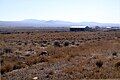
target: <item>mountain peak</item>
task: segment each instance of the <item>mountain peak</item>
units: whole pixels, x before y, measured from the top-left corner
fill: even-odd
[[[46,20],[48,21],[44,20],[30,19],[25,19],[21,21],[0,21],[0,26],[17,26],[15,27],[20,26],[31,26],[35,27],[33,26],[37,27],[35,26],[40,27],[50,27],[48,26],[53,27],[62,27],[77,26],[81,25],[86,26],[90,26],[91,27],[95,26],[106,27],[104,26],[111,27],[120,27],[120,26],[119,22],[118,24],[112,23],[104,23],[90,22],[71,22],[67,21],[55,20]]]
[[[25,19],[21,21],[31,21],[29,22],[34,21],[39,21],[41,20],[33,19]]]

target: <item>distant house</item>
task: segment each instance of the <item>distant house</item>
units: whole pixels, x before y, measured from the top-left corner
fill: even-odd
[[[83,31],[89,31],[91,29],[87,26],[70,26],[70,31],[76,31],[74,32]]]

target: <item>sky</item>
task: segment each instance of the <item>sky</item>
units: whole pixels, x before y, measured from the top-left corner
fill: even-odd
[[[109,23],[120,23],[120,0],[0,0],[0,21],[17,21],[26,19],[30,19],[47,20],[59,20],[75,22],[92,22]]]

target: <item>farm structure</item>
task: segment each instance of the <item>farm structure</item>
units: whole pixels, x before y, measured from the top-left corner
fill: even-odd
[[[90,27],[86,26],[70,26],[70,31],[78,32],[79,31],[90,31],[92,29]]]

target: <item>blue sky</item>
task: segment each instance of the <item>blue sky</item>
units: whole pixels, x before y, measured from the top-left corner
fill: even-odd
[[[0,0],[0,20],[7,21],[11,21],[27,19],[31,19],[46,20],[62,20],[66,21],[81,22],[85,22],[83,21],[89,22],[93,22],[110,23],[120,23],[120,0]]]

